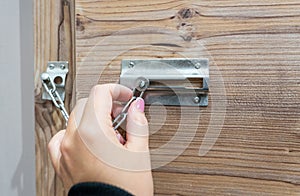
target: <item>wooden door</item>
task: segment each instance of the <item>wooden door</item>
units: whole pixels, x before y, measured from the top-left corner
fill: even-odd
[[[76,76],[73,85],[69,83],[68,92],[73,88],[73,99],[87,97],[92,85],[107,83],[117,83],[120,72],[121,59],[199,58],[204,57],[210,60],[210,81],[209,106],[200,109],[179,107],[147,106],[146,113],[150,122],[151,135],[150,140],[151,153],[155,167],[153,171],[155,191],[155,195],[298,195],[300,190],[300,32],[299,2],[294,0],[283,1],[279,0],[242,1],[238,0],[220,1],[182,0],[174,1],[156,0],[150,1],[128,0],[119,1],[101,0],[92,1],[84,0],[75,0],[74,10],[75,18],[75,45],[71,46],[76,58],[76,67],[72,64],[73,69],[71,73]],[[51,194],[58,194],[62,193],[62,187],[55,179],[46,154],[45,145],[49,138],[63,125],[59,115],[52,107],[50,103],[37,103],[37,171],[38,193]],[[177,152],[179,148],[183,152],[160,165],[159,149],[170,143],[168,152]],[[53,50],[55,54],[60,54],[59,46],[54,46]],[[157,118],[154,114],[158,112],[163,114],[164,118]],[[64,43],[64,39],[52,38],[60,41]],[[71,55],[64,57],[72,60]],[[55,59],[66,60],[61,57]],[[58,5],[53,2],[52,6]]]
[[[60,113],[50,101],[45,101],[41,99],[42,91],[42,86],[40,78],[40,74],[46,71],[47,63],[49,61],[69,61],[69,72],[66,83],[66,93],[65,106],[69,112],[75,100],[75,96],[71,95],[76,92],[73,91],[74,85],[75,62],[73,61],[74,57],[74,35],[75,37],[74,26],[75,22],[74,17],[74,1],[56,0],[34,0],[34,16],[35,28],[34,32],[35,58],[35,114],[36,168],[36,196],[44,196],[52,195],[54,196],[65,195],[65,191],[59,178],[56,176],[49,157],[47,149],[47,145],[54,134],[58,131],[65,128],[64,121]]]

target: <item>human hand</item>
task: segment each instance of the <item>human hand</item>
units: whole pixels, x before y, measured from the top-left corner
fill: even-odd
[[[97,85],[92,89],[88,99],[80,100],[72,112],[69,119],[67,129],[59,132],[53,137],[48,146],[51,160],[55,170],[63,182],[67,190],[73,185],[82,182],[100,182],[110,184],[122,188],[135,195],[153,195],[153,185],[148,144],[148,123],[144,113],[144,102],[141,98],[133,102],[128,111],[126,130],[126,136],[127,140],[125,143],[120,136],[113,130],[112,123],[112,118],[118,115],[122,108],[116,101],[123,102],[128,101],[132,96],[132,90],[120,85],[109,84],[107,85]]]

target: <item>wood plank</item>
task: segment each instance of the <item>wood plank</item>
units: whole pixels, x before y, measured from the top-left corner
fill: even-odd
[[[284,191],[287,195],[292,195],[298,191],[297,186],[288,183],[278,182],[272,182],[259,179],[242,178],[238,177],[230,176],[204,175],[174,173],[154,172],[154,185],[156,188],[156,195],[213,195],[277,195],[279,193]],[[178,189],[178,185],[179,183],[182,189]]]
[[[250,2],[237,0],[219,1],[180,0],[176,1],[162,0],[146,1],[130,0],[118,1],[98,0],[94,1],[84,0],[76,0],[76,99],[86,97],[93,85],[110,82],[117,83],[120,72],[120,60],[125,59],[172,58],[185,57],[189,58],[206,57],[210,59],[210,97],[209,107],[198,110],[192,108],[158,107],[151,106],[146,108],[152,134],[150,138],[153,165],[157,165],[162,161],[172,157],[177,150],[184,150],[182,154],[170,163],[154,170],[155,193],[159,195],[221,195],[225,194],[240,195],[299,195],[300,187],[300,67],[299,1],[294,0],[255,0]],[[207,141],[212,141],[218,137],[212,149],[204,156],[199,156],[199,147]],[[171,141],[171,145],[164,151],[158,150]],[[180,132],[178,122],[187,129]]]
[[[66,83],[66,99],[65,101],[67,109],[72,108],[72,95],[75,67],[73,59],[74,35],[74,8],[74,2],[59,0],[50,1],[42,0],[34,0],[35,32],[34,36],[35,52],[35,117],[36,165],[36,195],[53,195],[57,196],[65,194],[62,184],[55,174],[48,155],[47,145],[53,135],[58,131],[64,128],[64,122],[62,117],[58,110],[54,107],[50,101],[45,101],[41,99],[42,87],[40,79],[40,74],[46,70],[47,62],[52,61],[65,60],[69,61],[69,72]]]

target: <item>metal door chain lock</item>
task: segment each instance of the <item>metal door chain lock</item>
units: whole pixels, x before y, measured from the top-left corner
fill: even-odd
[[[133,97],[127,102],[119,115],[113,120],[112,124],[115,131],[120,127],[127,117],[128,110],[133,101],[140,97],[140,98],[144,98],[146,104],[155,104],[159,103],[163,105],[176,106],[183,106],[202,107],[208,105],[209,79],[209,64],[208,59],[164,59],[162,60],[123,60],[122,62],[120,78],[120,84],[128,87],[133,90]],[[48,67],[46,72],[41,74],[42,83],[45,90],[42,97],[47,100],[51,100],[61,112],[67,124],[69,116],[64,106],[65,88],[65,81],[68,70],[68,62],[63,61],[59,62],[49,62]]]
[[[47,72],[42,73],[41,76],[42,83],[46,94],[43,94],[43,99],[50,100],[52,101],[55,107],[59,109],[67,125],[68,119],[69,119],[69,115],[67,111],[66,110],[63,100],[64,100],[64,96],[62,98],[62,94],[64,95],[64,91],[60,91],[61,93],[58,92],[57,84],[58,85],[63,85],[64,87],[65,82],[63,81],[62,80],[60,84],[55,83],[55,78],[60,77],[64,80],[65,80],[67,72],[63,76],[55,71],[55,68],[62,69],[67,69],[66,65],[62,65],[62,63],[67,63],[65,62],[49,62]],[[133,89],[133,96],[125,105],[123,109],[119,115],[113,120],[113,126],[115,131],[117,132],[117,130],[127,118],[127,113],[131,103],[139,97],[143,97],[144,93],[147,88],[149,84],[148,80],[144,78],[138,78],[136,88]]]

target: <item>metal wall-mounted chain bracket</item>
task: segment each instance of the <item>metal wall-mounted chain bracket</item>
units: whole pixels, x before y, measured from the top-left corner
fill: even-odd
[[[65,93],[66,76],[68,72],[68,62],[64,61],[59,61],[55,62],[48,62],[47,71],[41,74],[41,78],[44,89],[42,95],[42,99],[45,100],[51,100],[54,104],[61,112],[63,116],[67,123],[69,116],[66,110],[64,105]]]
[[[49,75],[50,80],[54,82],[56,89],[62,100],[64,101],[65,97],[65,92],[66,76],[69,70],[68,67],[68,62],[66,61],[54,61],[52,62],[48,62],[47,67],[46,73]],[[42,94],[42,99],[45,100],[52,100],[50,95],[44,90]]]

